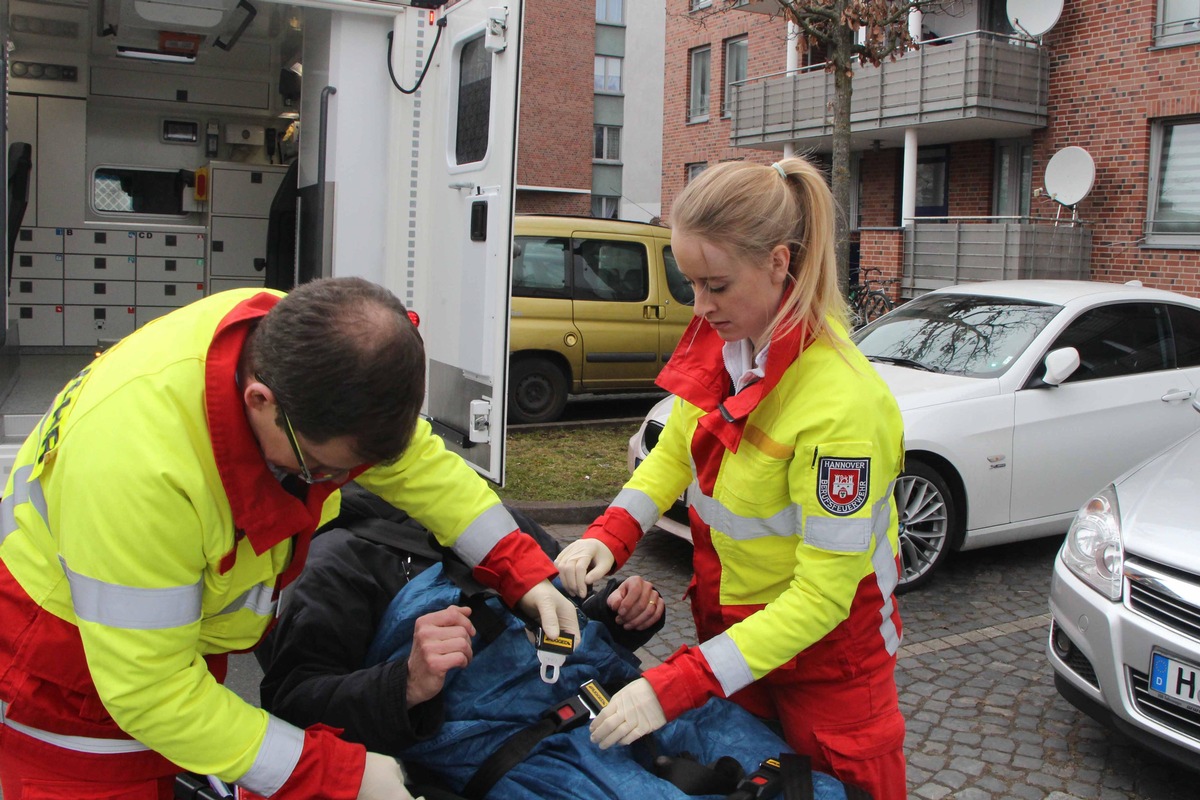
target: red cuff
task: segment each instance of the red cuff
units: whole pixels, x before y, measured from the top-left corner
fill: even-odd
[[[271,800],[299,800],[316,797],[326,800],[357,800],[365,768],[366,747],[337,738],[338,729],[318,724],[305,730],[303,747],[300,758],[287,781],[271,796]]]
[[[584,533],[583,538],[592,538],[600,541],[609,548],[615,557],[614,571],[621,568],[626,563],[643,534],[640,525],[626,509],[618,507],[609,507],[600,518],[594,521]]]
[[[644,672],[642,676],[649,682],[662,706],[666,720],[670,721],[687,711],[700,707],[711,697],[726,697],[720,685],[699,648],[683,646],[662,664]]]
[[[473,570],[474,577],[486,586],[497,591],[511,608],[534,586],[544,580],[552,578],[558,574],[553,563],[533,538],[518,529],[501,539]]]

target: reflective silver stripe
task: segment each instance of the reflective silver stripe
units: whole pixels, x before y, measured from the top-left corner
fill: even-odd
[[[661,515],[655,502],[644,492],[638,490],[623,488],[610,505],[626,510],[636,521],[645,534],[657,521]]]
[[[60,734],[46,731],[6,719],[7,703],[0,701],[0,723],[27,736],[58,747],[72,751],[93,754],[117,754],[149,751],[147,746],[135,740],[129,739],[108,739]]]
[[[890,501],[894,487],[894,481],[872,514],[876,525],[876,546],[872,556],[872,561],[878,586],[884,602],[880,610],[881,616],[880,633],[888,653],[894,655],[899,649],[901,642],[900,637],[892,618],[895,603],[894,592],[899,580],[895,554],[887,534],[891,522]]]
[[[726,631],[698,646],[718,680],[726,697],[752,683],[754,679],[748,663],[730,636]]]
[[[240,610],[249,609],[262,616],[274,616],[279,601],[274,598],[274,590],[272,585],[261,583],[249,589],[219,612],[217,616],[234,613]]]
[[[454,552],[472,568],[478,565],[501,539],[517,529],[515,520],[503,505],[497,504],[483,512],[467,527],[456,541],[453,547]]]
[[[748,517],[739,515],[726,508],[723,504],[699,490],[695,490],[690,493],[691,504],[706,525],[734,539],[746,540],[768,536],[797,536],[802,511],[799,505],[791,504],[770,517],[764,518]]]
[[[177,627],[197,622],[201,619],[202,579],[191,585],[156,589],[124,586],[94,579],[72,571],[61,556],[60,561],[70,586],[75,614],[79,619],[112,627],[139,630],[153,630]]]
[[[872,520],[864,517],[834,517],[810,516],[805,523],[804,540],[809,545],[825,550],[840,552],[865,552],[869,549],[872,529]]]
[[[290,777],[301,756],[304,740],[303,730],[272,716],[268,720],[267,731],[253,766],[236,782],[241,786],[265,797],[269,797],[279,790]]]
[[[4,498],[0,505],[0,543],[18,528],[15,518],[16,506],[30,501],[45,523],[48,518],[47,503],[39,480],[29,481],[33,470],[33,465],[24,465],[13,472],[13,494]]]

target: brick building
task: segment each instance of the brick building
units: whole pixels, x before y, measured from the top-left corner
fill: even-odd
[[[1200,295],[1200,88],[1200,18],[1174,4],[1145,0],[1068,2],[1054,21],[1053,5],[1033,4],[1049,25],[1035,37],[1015,32],[1000,0],[964,0],[950,13],[926,13],[920,20],[922,47],[880,67],[861,67],[855,79],[852,118],[852,173],[858,189],[851,214],[856,262],[901,278],[902,293],[912,294],[947,283],[994,277],[1076,277],[1118,282],[1137,279],[1148,285]],[[769,163],[785,152],[829,154],[831,126],[826,115],[833,80],[819,68],[805,69],[801,53],[789,73],[787,23],[763,13],[720,9],[725,0],[667,0],[662,199],[666,212],[690,174],[708,164],[733,158]],[[1088,154],[1091,158],[1090,190],[1070,208],[1050,199],[1080,193],[1088,186]],[[771,12],[777,4],[759,0],[746,7]],[[906,157],[915,162],[905,183]]]
[[[646,221],[660,213],[660,192],[664,9],[661,3],[600,0],[593,5],[569,0],[526,0],[517,165],[517,212],[578,214]]]

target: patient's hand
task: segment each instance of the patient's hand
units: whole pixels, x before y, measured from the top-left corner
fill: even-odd
[[[468,607],[452,606],[443,610],[418,617],[415,623],[412,649],[408,661],[408,680],[406,696],[407,706],[411,707],[432,698],[441,691],[447,674],[451,669],[466,667],[472,659],[471,638],[476,632],[469,618],[471,611]]]
[[[607,604],[614,613],[617,623],[627,630],[643,630],[654,624],[663,616],[664,608],[661,597],[650,582],[638,576],[631,576],[624,581],[607,597]]]

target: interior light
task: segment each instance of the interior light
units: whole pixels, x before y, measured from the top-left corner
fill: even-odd
[[[118,46],[116,54],[118,57],[159,62],[193,64],[197,56],[161,52],[161,51],[124,46]]]

